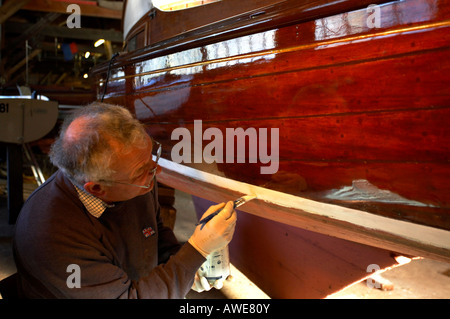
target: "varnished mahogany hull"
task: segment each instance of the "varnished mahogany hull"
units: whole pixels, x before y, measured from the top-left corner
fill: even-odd
[[[202,120],[203,131],[210,127],[219,128],[225,137],[226,128],[279,128],[279,171],[273,175],[260,175],[261,164],[240,163],[194,164],[196,168],[248,183],[320,201],[335,203],[382,215],[450,230],[450,124],[450,41],[449,10],[445,1],[412,1],[381,6],[381,28],[367,28],[368,13],[365,9],[250,35],[192,48],[163,58],[163,68],[157,58],[131,63],[124,58],[120,67],[113,68],[106,101],[126,105],[146,124],[151,135],[164,144],[164,158],[171,159],[171,147],[180,141],[169,138],[177,127],[186,127],[194,137],[194,120]],[[352,186],[356,180],[375,188],[373,199],[367,193],[342,198],[332,195]],[[404,199],[396,202],[377,198],[385,190]]]
[[[176,128],[188,128],[194,145],[195,120],[201,120],[203,133],[207,128],[218,128],[225,138],[227,128],[279,129],[279,169],[275,174],[261,175],[260,168],[268,165],[260,162],[228,163],[181,163],[203,172],[297,197],[353,209],[388,218],[382,222],[399,221],[450,231],[450,1],[410,0],[399,2],[389,2],[381,6],[381,26],[373,29],[367,23],[369,13],[366,9],[348,10],[355,1],[330,6],[338,15],[332,16],[323,10],[312,16],[296,8],[294,1],[280,1],[281,13],[276,15],[277,4],[267,9],[268,18],[258,15],[259,23],[243,25],[238,17],[227,29],[224,21],[215,35],[211,26],[202,37],[202,30],[174,38],[173,45],[161,37],[161,42],[152,43],[151,30],[150,21],[146,26],[150,34],[146,41],[149,47],[120,56],[113,62],[104,101],[126,106],[145,124],[149,134],[163,144],[163,159],[172,160],[171,150],[179,141],[170,138]],[[450,261],[448,244],[434,246],[420,240],[420,233],[413,239],[383,231],[383,223],[375,230],[354,223],[327,217],[327,212],[318,217],[301,207],[283,207],[260,199],[242,207],[248,214],[242,214],[231,249],[232,261],[273,297],[323,297],[364,277],[368,263],[377,263],[383,268],[395,263],[387,250]],[[164,167],[158,179],[171,186],[215,202],[232,199],[240,194],[240,190],[232,190],[184,176],[184,172]],[[108,65],[96,69],[98,99],[102,96]],[[342,270],[334,278],[325,260]],[[202,200],[195,200],[201,214],[207,206]],[[277,276],[278,284],[266,276]],[[203,148],[211,141],[204,140]],[[336,240],[325,235],[341,238]]]

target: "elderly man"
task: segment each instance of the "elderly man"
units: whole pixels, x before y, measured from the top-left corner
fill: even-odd
[[[231,203],[212,206],[204,216],[224,206],[223,210],[201,229],[197,227],[187,243],[180,247],[172,231],[161,224],[155,176],[161,170],[157,165],[161,146],[150,138],[140,123],[123,107],[99,103],[93,103],[67,119],[64,123],[59,137],[52,146],[50,157],[53,163],[59,170],[31,195],[23,207],[17,222],[14,240],[14,250],[19,279],[19,289],[23,297],[30,298],[183,298],[192,286],[198,290],[209,289],[199,284],[207,281],[195,274],[209,253],[227,246],[232,237],[237,217]],[[155,162],[152,153],[157,157]]]

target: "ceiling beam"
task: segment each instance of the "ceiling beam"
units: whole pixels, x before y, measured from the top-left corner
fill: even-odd
[[[94,47],[93,45],[88,45],[77,43],[78,52],[80,52],[84,53],[88,51],[93,54],[97,53],[104,54],[105,50],[102,46],[98,47]],[[42,44],[41,49],[46,52],[58,52],[57,45],[54,44],[56,43],[49,42],[45,42],[43,43]]]
[[[89,28],[75,28],[71,29],[64,26],[57,26],[47,25],[43,26],[39,33],[40,35],[63,38],[71,39],[90,40],[95,41],[101,38],[115,42],[123,43],[123,33],[120,31]],[[22,33],[29,29],[29,28],[33,26],[32,24],[12,22],[8,22],[5,26],[5,33]]]
[[[122,10],[114,10],[93,5],[87,1],[74,1],[70,3],[70,1],[67,2],[54,0],[34,0],[23,6],[22,9],[35,11],[52,12],[71,14],[73,12],[67,12],[67,6],[72,3],[77,3],[80,7],[80,11],[81,15],[97,17],[105,18],[118,19],[122,19]],[[18,1],[16,0],[10,0],[13,1]]]
[[[29,61],[31,60],[39,54],[40,54],[42,50],[40,49],[36,49],[32,51],[30,55],[21,60],[20,62],[15,65],[4,74],[4,77],[6,81],[7,82],[14,73]]]
[[[0,8],[0,25],[4,22],[11,16],[19,10],[25,5],[31,1],[29,0],[7,0]]]
[[[59,13],[48,13],[41,18],[38,22],[34,24],[30,24],[26,29],[21,30],[20,35],[13,40],[8,46],[8,51],[11,52],[19,46],[23,46],[26,40],[30,40],[30,46],[34,46],[38,37],[41,32],[42,28],[56,20],[60,15]],[[7,25],[12,22],[8,22]]]

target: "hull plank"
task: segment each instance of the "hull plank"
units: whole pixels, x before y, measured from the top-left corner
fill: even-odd
[[[324,203],[240,182],[160,159],[162,171],[158,178],[169,186],[213,202],[222,202],[232,200],[246,194],[256,195],[258,197],[240,208],[245,212],[271,221],[355,242],[413,256],[421,256],[450,262],[450,232],[430,227],[388,218],[354,209]]]
[[[397,265],[393,254],[388,251],[351,242],[275,222],[250,214],[238,212],[238,222],[235,235],[229,247],[231,262],[272,298],[324,298],[345,288],[351,283],[358,282],[372,274],[368,269],[368,265],[375,265],[381,269],[389,268]],[[194,201],[197,212],[200,216],[213,202],[206,201],[196,197]]]

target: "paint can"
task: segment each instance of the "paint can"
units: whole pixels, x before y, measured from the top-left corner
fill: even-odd
[[[207,256],[206,261],[202,264],[201,269],[203,272],[205,277],[208,281],[211,286],[214,285],[216,280],[225,280],[230,274],[229,249],[227,245],[226,247],[220,250],[214,252]]]

